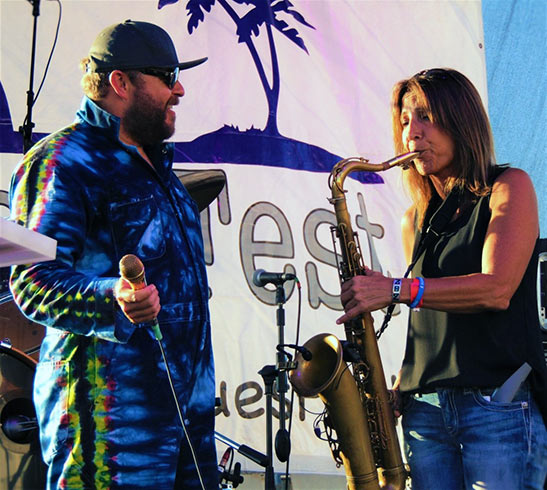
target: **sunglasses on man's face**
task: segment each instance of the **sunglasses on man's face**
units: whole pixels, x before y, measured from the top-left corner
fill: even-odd
[[[176,67],[172,70],[163,69],[155,68],[149,68],[139,69],[138,71],[144,74],[155,76],[159,78],[171,89],[173,89],[178,79],[179,75],[180,68]]]

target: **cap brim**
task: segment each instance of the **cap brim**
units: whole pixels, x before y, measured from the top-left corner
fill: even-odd
[[[180,63],[175,66],[178,66],[180,70],[183,70],[191,68],[199,65],[205,62],[209,58],[205,57],[196,60],[188,61]]]

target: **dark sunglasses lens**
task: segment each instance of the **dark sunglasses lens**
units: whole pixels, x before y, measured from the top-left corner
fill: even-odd
[[[177,66],[173,71],[169,71],[157,69],[145,69],[141,70],[142,73],[158,77],[171,89],[173,89],[178,79],[180,69]]]
[[[170,77],[170,82],[168,85],[171,89],[174,88],[179,76],[179,69],[177,66],[173,71],[169,73]]]
[[[432,79],[444,80],[448,79],[449,75],[447,71],[443,69],[439,69],[433,68],[435,69],[430,69],[424,70],[420,72],[416,75],[418,77]]]

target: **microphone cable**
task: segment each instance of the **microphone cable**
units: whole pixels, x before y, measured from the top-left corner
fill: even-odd
[[[295,280],[297,287],[298,296],[297,309],[297,317],[296,332],[295,345],[299,346],[299,341],[301,321],[302,300],[301,284],[297,276]],[[295,393],[294,388],[291,384],[290,408],[289,411],[288,438],[290,442],[293,417],[293,412]],[[290,453],[287,459],[285,470],[285,490],[288,490],[289,476]],[[282,402],[285,403],[284,399]]]
[[[206,490],[203,481],[196,454],[192,443],[189,434],[188,434],[177,395],[172,378],[171,372],[161,340],[163,339],[156,320],[153,327],[151,327],[152,333],[157,341],[159,346],[162,357],[166,370],[168,380],[181,424],[184,434],[189,446],[202,490]]]
[[[36,102],[44,84],[55,49],[57,44],[62,16],[62,5],[60,0],[52,0],[56,1],[59,7],[58,21],[57,22],[54,40],[52,45],[46,66],[44,70],[43,76],[36,94],[32,102],[33,107]]]

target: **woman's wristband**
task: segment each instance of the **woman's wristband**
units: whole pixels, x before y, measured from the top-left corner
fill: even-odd
[[[419,283],[418,279],[414,278],[411,282],[410,287],[410,300],[409,305],[413,302],[418,292],[419,287]]]
[[[423,303],[423,295],[425,287],[425,282],[422,277],[418,277],[412,280],[411,287],[411,302],[409,306],[412,309],[421,307]]]
[[[401,285],[402,281],[401,279],[394,279],[392,285],[392,302],[395,303],[399,302],[400,300]]]

